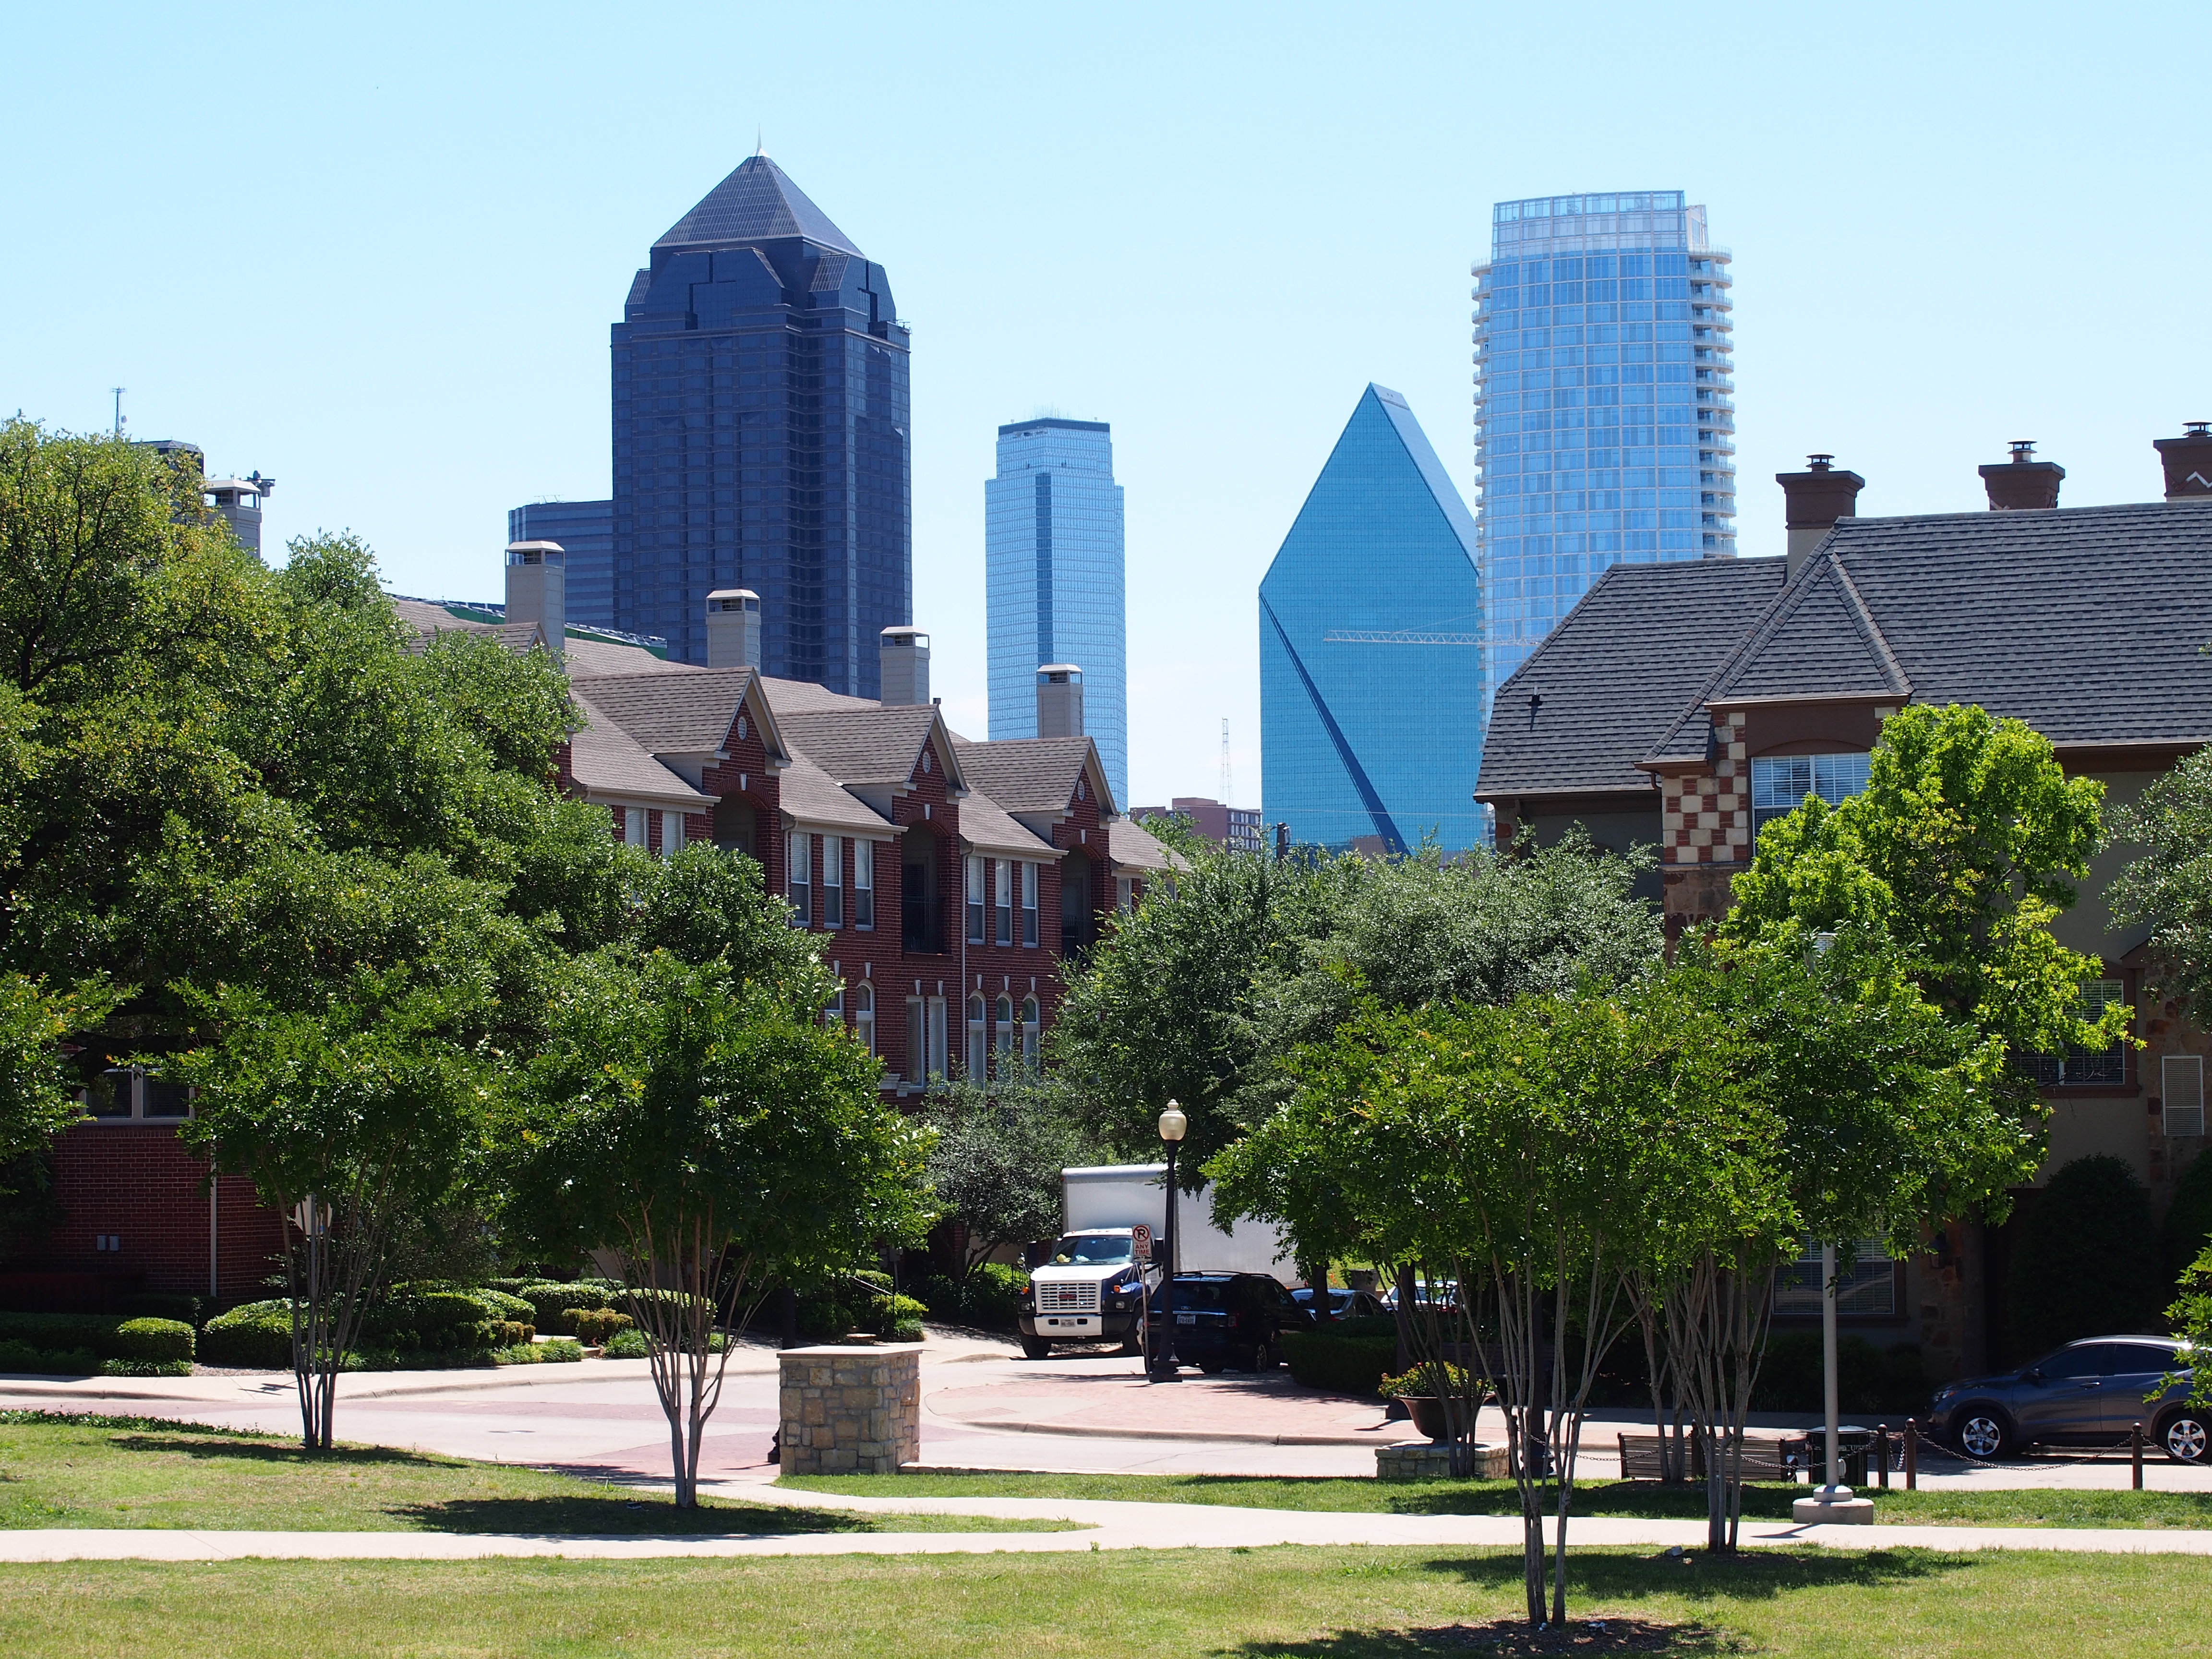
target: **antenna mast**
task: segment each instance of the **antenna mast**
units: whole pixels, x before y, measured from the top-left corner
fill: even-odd
[[[1233,793],[1230,721],[1225,716],[1221,724],[1220,787],[1224,807],[1233,805]]]
[[[118,386],[111,389],[115,400],[114,410],[113,435],[119,439],[123,428],[124,419],[120,412],[120,398],[128,389],[125,387]]]

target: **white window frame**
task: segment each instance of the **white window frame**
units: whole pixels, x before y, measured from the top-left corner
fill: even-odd
[[[623,808],[623,841],[626,845],[644,849],[649,843],[649,822],[647,808],[631,806]]]
[[[854,927],[863,930],[872,930],[874,925],[873,859],[873,842],[864,838],[855,838],[854,843]]]
[[[996,1000],[994,1011],[995,1018],[995,1048],[998,1051],[1000,1066],[1005,1066],[1016,1052],[1018,1035],[1014,1015],[1014,1006],[1011,996],[1002,994]]]
[[[965,918],[967,943],[981,945],[987,942],[987,887],[986,860],[980,855],[969,855],[965,860]]]
[[[1817,795],[1831,807],[1866,788],[1869,755],[1863,750],[1825,754],[1756,757],[1751,760],[1751,808],[1754,842],[1759,826],[1799,809],[1807,795]],[[1784,767],[1794,768],[1801,763],[1804,765],[1806,788],[1796,790],[1796,778],[1778,783],[1774,775]]]
[[[926,1000],[918,995],[906,999],[906,1024],[905,1078],[911,1085],[921,1086],[927,1081],[928,1036]]]
[[[841,1028],[844,1025],[844,1011],[845,992],[842,981],[826,1002],[823,1008],[823,1023],[826,1027]]]
[[[819,837],[822,852],[823,925],[825,928],[835,929],[844,926],[842,872],[842,837],[832,835]]]
[[[1036,1069],[1040,1062],[1041,1040],[1040,1006],[1037,999],[1033,995],[1025,999],[1022,1006],[1023,1033],[1023,1058],[1025,1065],[1032,1070]]]
[[[980,1081],[988,1074],[988,1004],[981,992],[973,992],[966,1001],[966,1042],[964,1069],[968,1078]]]
[[[2160,1067],[2162,1133],[2169,1138],[2201,1137],[2205,1132],[2203,1057],[2191,1054],[2168,1054],[2161,1057]]]
[[[996,944],[1004,947],[1012,944],[1012,904],[1013,865],[1009,860],[996,860],[993,874],[993,888],[994,916],[994,938]]]
[[[1895,1264],[1881,1237],[1861,1239],[1837,1247],[1838,1317],[1893,1318],[1898,1311]],[[1826,1293],[1820,1274],[1821,1245],[1808,1242],[1795,1261],[1785,1265],[1777,1275],[1773,1293],[1773,1312],[1781,1316],[1820,1317]]]
[[[941,1079],[946,1076],[949,1060],[946,1001],[941,995],[932,995],[926,1000],[927,1064],[925,1076]]]
[[[811,836],[794,831],[787,835],[787,874],[786,896],[793,911],[790,925],[801,929],[811,927]]]
[[[864,981],[854,988],[854,1005],[853,1019],[854,1037],[871,1056],[876,1054],[875,1012],[875,994],[872,984]]]
[[[1021,866],[1023,891],[1022,896],[1023,919],[1022,927],[1022,942],[1024,948],[1036,948],[1039,942],[1039,912],[1040,866],[1034,862],[1024,862]]]
[[[660,813],[661,843],[659,856],[670,858],[681,850],[684,843],[684,816],[681,811],[663,810]]]

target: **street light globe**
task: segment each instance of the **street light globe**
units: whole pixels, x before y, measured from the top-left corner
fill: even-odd
[[[1185,1137],[1188,1127],[1188,1117],[1175,1101],[1171,1100],[1159,1116],[1158,1126],[1159,1136],[1164,1143],[1178,1143]]]

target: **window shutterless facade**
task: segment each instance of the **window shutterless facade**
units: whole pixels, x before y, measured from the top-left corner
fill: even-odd
[[[1022,888],[1022,944],[1027,947],[1036,947],[1039,942],[1039,905],[1040,866],[1026,862],[1020,865]]]
[[[966,859],[966,936],[969,943],[977,945],[986,943],[986,860],[978,855]]]
[[[999,1062],[1002,1069],[1010,1062],[1014,1054],[1018,1035],[1014,1020],[1013,1003],[1010,996],[1001,995],[997,1000],[995,1009],[996,1020],[995,1045],[1000,1058]]]
[[[995,861],[993,875],[994,901],[995,942],[1002,946],[1011,945],[1012,941],[1012,896],[1014,865],[1002,859]]]
[[[660,813],[661,827],[660,855],[665,858],[673,857],[684,845],[684,817],[680,811],[665,811]]]
[[[1839,1244],[1837,1252],[1837,1303],[1839,1317],[1886,1317],[1896,1314],[1896,1265],[1879,1237]],[[1808,1245],[1798,1259],[1777,1273],[1772,1309],[1778,1316],[1820,1316],[1825,1291],[1820,1272],[1821,1249],[1815,1243]]]
[[[945,1000],[939,995],[927,998],[927,1075],[940,1079],[947,1075],[948,1063],[947,1010]]]
[[[1040,1005],[1036,998],[1030,996],[1022,1003],[1022,1051],[1024,1062],[1033,1071],[1040,1062],[1041,1042]]]
[[[833,994],[823,1006],[823,1024],[830,1028],[842,1027],[844,1022],[844,991],[842,983],[837,991]]]
[[[874,924],[873,842],[856,838],[854,843],[854,906],[855,927],[872,930]]]
[[[822,838],[823,854],[822,874],[823,927],[836,929],[844,925],[842,872],[843,857],[843,837],[831,836]]]
[[[648,817],[647,809],[636,807],[624,808],[623,837],[626,845],[642,848],[649,845]]]
[[[1833,806],[1867,787],[1870,757],[1863,752],[1835,754],[1754,757],[1752,762],[1752,800],[1753,839],[1765,824],[1798,809],[1810,794]]]
[[[787,896],[792,907],[791,926],[804,928],[811,926],[811,917],[810,889],[811,837],[799,832],[787,835]]]
[[[2063,1054],[2033,1053],[2023,1057],[2026,1066],[2040,1086],[2124,1086],[2127,1084],[2125,1043],[2117,1042],[2107,1049],[2094,1052],[2072,1046]],[[2097,980],[2083,984],[2076,1006],[2077,1017],[2085,1021],[2100,1019],[2109,1006],[2126,1002],[2124,982],[2118,980]]]
[[[2198,1055],[2166,1055],[2161,1058],[2162,1132],[2169,1137],[2203,1136],[2205,1129],[2203,1061]]]
[[[926,1079],[928,1070],[928,1037],[927,1006],[923,998],[913,997],[906,1000],[907,1030],[905,1076],[908,1083],[920,1084]]]
[[[864,982],[854,988],[854,1029],[855,1038],[871,1056],[877,1053],[875,1025],[875,993],[872,985]]]
[[[963,1064],[966,1075],[972,1079],[981,1080],[988,1075],[988,1057],[986,1000],[981,994],[971,994],[967,1001],[966,1048]]]
[[[176,1122],[192,1116],[191,1090],[185,1085],[167,1083],[149,1075],[143,1067],[126,1066],[107,1068],[92,1085],[78,1091],[77,1097],[88,1117],[104,1123],[125,1123],[137,1121]]]

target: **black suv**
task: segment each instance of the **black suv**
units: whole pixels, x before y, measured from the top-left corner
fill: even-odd
[[[2094,1338],[2070,1343],[2013,1372],[1961,1381],[1938,1390],[1930,1408],[1931,1433],[1978,1459],[2001,1459],[2035,1444],[2115,1446],[2125,1442],[2135,1422],[2143,1423],[2148,1443],[2177,1463],[2206,1462],[2212,1419],[2186,1403],[2192,1356],[2185,1346],[2172,1339],[2139,1336]],[[2184,1381],[2161,1389],[2160,1378],[2177,1372]]]
[[[1250,1372],[1271,1370],[1281,1363],[1279,1340],[1282,1332],[1313,1329],[1313,1318],[1274,1278],[1259,1273],[1197,1273],[1177,1275],[1174,1282],[1174,1346],[1177,1359],[1212,1376],[1229,1368]],[[1164,1352],[1161,1294],[1155,1291],[1152,1311],[1151,1352]]]

